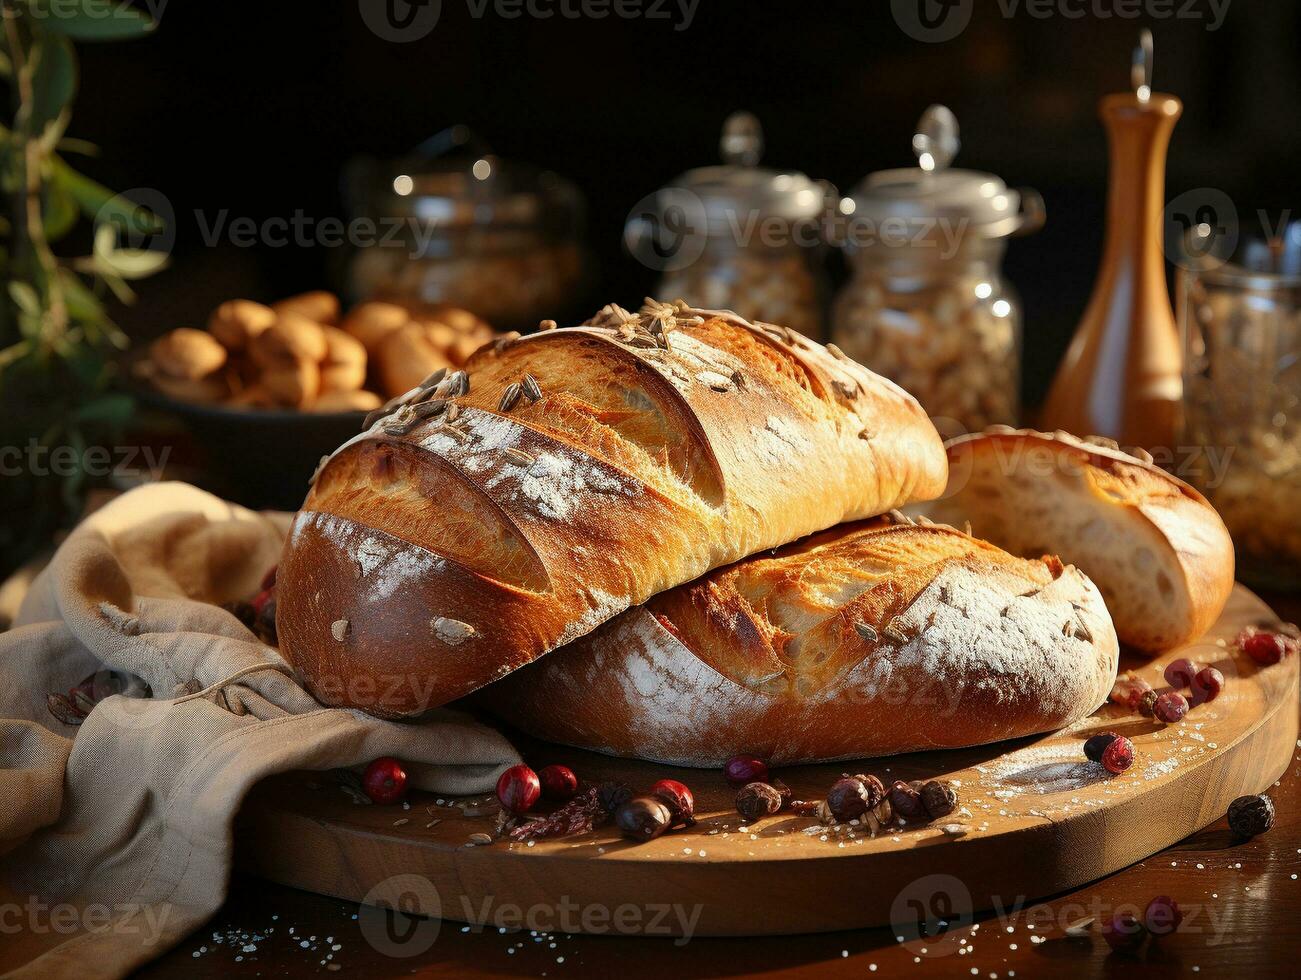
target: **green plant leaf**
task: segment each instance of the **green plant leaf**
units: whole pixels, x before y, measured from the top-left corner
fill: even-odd
[[[101,302],[76,274],[69,269],[60,267],[59,272],[59,281],[62,288],[70,317],[74,320],[88,322],[98,322],[103,319],[105,311]]]
[[[126,394],[108,394],[93,400],[83,405],[74,412],[74,418],[81,421],[98,421],[114,427],[121,427],[129,420],[134,408],[133,400]]]
[[[57,35],[46,35],[37,38],[31,48],[30,56],[33,63],[29,65],[33,96],[31,107],[30,132],[40,134],[70,105],[77,88],[77,72],[75,55],[71,42],[65,37]]]
[[[144,278],[159,271],[168,264],[168,255],[164,252],[142,249],[116,247],[116,230],[110,224],[101,224],[95,233],[93,253],[98,268],[125,280]]]
[[[95,181],[77,172],[57,155],[52,155],[49,160],[51,179],[59,181],[69,192],[81,207],[83,214],[102,223],[109,223],[144,234],[159,233],[163,228],[163,222],[157,215],[123,195],[114,192]]]
[[[118,0],[58,0],[53,4],[48,0],[27,0],[32,17],[46,30],[80,41],[110,41],[141,37],[153,31],[156,25],[150,17]]]
[[[8,291],[10,296],[21,311],[32,316],[39,316],[41,312],[41,302],[39,296],[34,287],[25,282],[15,280],[8,283]]]
[[[53,242],[58,240],[68,233],[76,223],[80,215],[80,211],[75,200],[63,186],[51,181],[48,185],[43,205],[43,223],[47,240]]]

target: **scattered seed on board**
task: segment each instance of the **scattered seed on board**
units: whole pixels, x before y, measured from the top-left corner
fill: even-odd
[[[492,837],[485,833],[472,833],[468,839],[471,844],[478,845],[492,844]]]
[[[499,403],[499,410],[505,412],[509,412],[519,400],[522,394],[522,386],[516,382],[512,382],[505,388]]]
[[[965,836],[968,832],[968,828],[961,824],[952,823],[943,825],[940,829],[945,835],[955,838]]]
[[[1066,935],[1072,938],[1077,938],[1087,936],[1096,917],[1088,917],[1076,921],[1065,927],[1064,931]]]
[[[540,386],[536,379],[533,375],[527,373],[522,377],[521,387],[523,395],[531,402],[538,402],[542,397],[542,391]]]
[[[402,818],[393,822],[394,827],[405,825],[409,822],[409,818]]]

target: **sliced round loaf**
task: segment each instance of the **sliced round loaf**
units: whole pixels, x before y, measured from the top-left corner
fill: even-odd
[[[951,478],[944,498],[918,509],[933,519],[961,526],[968,522],[973,533],[1021,556],[1060,555],[1090,576],[1104,596],[1122,642],[1147,651],[1161,651],[1199,638],[1220,614],[1233,586],[1234,548],[1225,525],[1208,501],[1192,487],[1156,466],[1109,445],[1086,441],[1069,435],[999,428],[953,440],[947,445]]]
[[[764,557],[751,557],[651,599],[591,634],[480,692],[478,698],[504,720],[539,738],[607,753],[693,766],[716,766],[737,752],[753,752],[777,764],[804,763],[976,745],[1060,728],[1090,713],[1107,698],[1117,671],[1118,643],[1102,597],[1085,575],[1054,560],[1026,561],[944,525],[918,524],[895,515],[828,530]]]
[[[278,625],[281,649],[322,703],[358,707],[385,716],[412,715],[465,694],[584,634],[625,609],[720,565],[840,522],[939,494],[947,466],[939,436],[915,400],[888,381],[783,328],[751,324],[731,314],[649,303],[638,316],[609,306],[589,325],[497,342],[478,351],[461,371],[409,393],[392,412],[335,452],[323,466],[286,543],[278,578]]]

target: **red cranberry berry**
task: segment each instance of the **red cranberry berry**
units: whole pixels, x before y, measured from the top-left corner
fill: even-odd
[[[538,801],[541,795],[541,787],[538,775],[528,766],[521,764],[512,767],[503,772],[497,783],[496,794],[503,808],[510,813],[517,815],[527,813]]]
[[[1083,747],[1084,753],[1089,760],[1096,762],[1101,762],[1104,753],[1108,746],[1120,736],[1113,732],[1105,732],[1093,736],[1086,740]]]
[[[566,801],[572,798],[578,790],[579,782],[577,777],[573,770],[566,766],[558,764],[553,764],[545,767],[538,772],[538,777],[543,797],[549,800],[560,801]]]
[[[264,588],[254,597],[251,603],[255,616],[260,614],[265,606],[272,598],[274,594],[273,588]]]
[[[1154,716],[1163,723],[1171,724],[1181,721],[1187,713],[1189,706],[1187,699],[1180,693],[1173,691],[1162,693],[1156,700],[1154,707]]]
[[[652,797],[635,796],[619,807],[615,814],[615,822],[625,837],[640,842],[648,841],[659,836],[669,829],[672,819],[669,809],[663,802]]]
[[[666,805],[671,813],[673,827],[695,825],[693,792],[679,780],[663,779],[655,783],[651,791],[651,795]]]
[[[1270,632],[1262,631],[1249,634],[1241,640],[1242,649],[1257,663],[1263,666],[1267,666],[1275,664],[1282,660],[1286,652],[1286,646],[1283,636]]]
[[[1161,895],[1153,898],[1149,903],[1144,914],[1144,921],[1147,929],[1153,936],[1163,936],[1175,932],[1184,917],[1177,903],[1169,896]]]
[[[1113,774],[1119,774],[1129,769],[1133,762],[1134,754],[1134,747],[1132,742],[1128,737],[1118,736],[1107,747],[1101,757],[1102,766]]]
[[[731,757],[726,763],[724,770],[726,779],[730,784],[740,787],[752,782],[762,782],[767,783],[771,780],[768,764],[756,756],[742,754]]]
[[[373,803],[383,805],[395,803],[402,799],[407,789],[408,776],[400,761],[392,757],[381,757],[371,762],[364,771],[362,782],[363,789],[367,796]]]
[[[1179,691],[1190,686],[1198,668],[1189,658],[1178,658],[1167,665],[1164,671],[1164,677],[1166,681],[1175,691]]]
[[[1223,674],[1217,669],[1213,667],[1204,667],[1194,676],[1191,688],[1193,697],[1192,702],[1199,705],[1213,701],[1221,692],[1224,682]]]
[[[1102,927],[1104,937],[1113,950],[1120,952],[1128,952],[1136,950],[1141,946],[1146,934],[1145,926],[1131,912],[1124,911],[1115,913]]]

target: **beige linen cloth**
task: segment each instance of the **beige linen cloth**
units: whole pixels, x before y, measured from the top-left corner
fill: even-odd
[[[0,946],[0,968],[18,977],[116,977],[161,954],[203,923],[223,902],[232,860],[232,819],[249,787],[265,776],[293,769],[352,767],[387,754],[413,763],[413,781],[421,788],[451,794],[486,792],[519,755],[499,733],[451,711],[417,724],[388,723],[354,711],[324,708],[290,677],[272,668],[246,674],[216,693],[176,704],[177,692],[214,685],[251,666],[284,662],[217,602],[250,597],[279,555],[289,516],[254,514],[182,483],[148,485],[117,498],[75,529],[29,589],[13,628],[0,635]],[[56,721],[47,708],[47,693],[65,691],[105,666],[140,676],[152,689],[151,699],[114,696],[99,702],[79,728]]]

